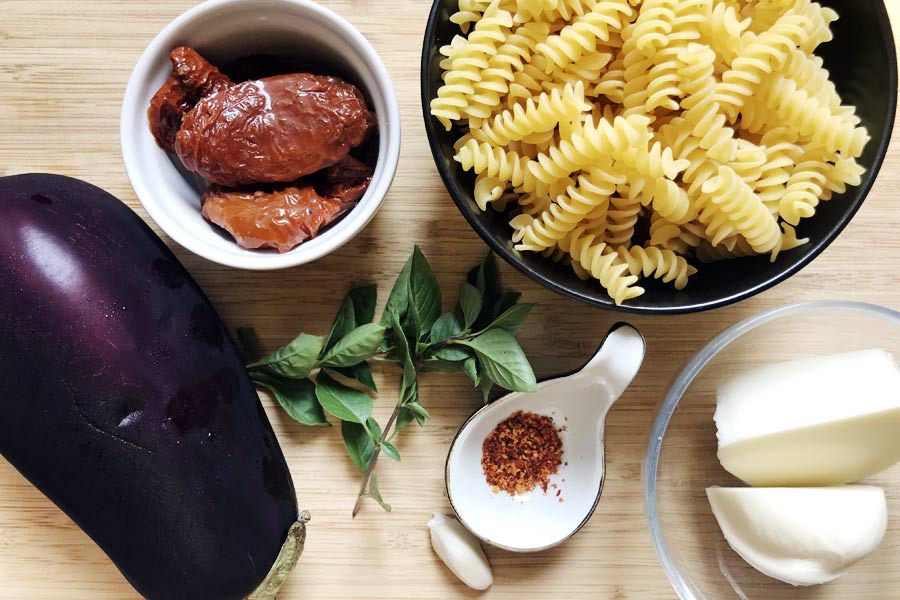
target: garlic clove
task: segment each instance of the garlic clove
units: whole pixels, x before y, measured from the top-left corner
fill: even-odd
[[[429,528],[432,545],[436,553],[451,571],[464,583],[471,588],[477,590],[485,590],[492,585],[493,579],[490,565],[477,539],[454,518],[436,512],[433,517],[427,524]]]

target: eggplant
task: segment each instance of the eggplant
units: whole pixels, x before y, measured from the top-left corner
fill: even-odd
[[[31,174],[0,178],[0,423],[0,453],[77,524],[104,550],[136,590],[148,600],[232,600],[273,598],[301,551],[306,531],[286,461],[229,333],[202,291],[164,243],[125,204],[93,185],[61,175]]]

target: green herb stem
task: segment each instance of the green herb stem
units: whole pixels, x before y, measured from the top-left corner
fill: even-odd
[[[350,458],[361,472],[360,487],[352,513],[356,517],[366,496],[376,501],[385,511],[391,511],[379,488],[376,466],[382,453],[399,462],[400,452],[391,442],[402,429],[415,422],[422,426],[431,417],[421,402],[419,375],[430,372],[464,373],[481,392],[486,402],[494,385],[517,391],[531,391],[536,387],[532,368],[514,336],[531,311],[532,304],[518,304],[520,293],[501,290],[495,257],[489,252],[482,263],[471,270],[460,288],[455,309],[442,314],[443,298],[439,283],[418,246],[398,276],[379,322],[374,322],[378,288],[371,284],[351,289],[342,302],[327,338],[301,333],[287,345],[259,360],[257,338],[251,328],[243,327],[238,332],[255,385],[268,389],[287,414],[304,425],[329,426],[326,413],[340,421],[341,436]],[[372,416],[378,391],[371,368],[370,360],[396,363],[401,369],[399,397],[384,430]]]
[[[360,489],[352,513],[352,518],[356,516],[361,508],[363,500],[366,496],[369,482],[373,474],[379,457],[381,453],[380,444],[375,450],[363,475],[361,481]],[[383,430],[383,439],[387,439],[397,419],[402,408],[402,404],[398,403],[395,408]]]

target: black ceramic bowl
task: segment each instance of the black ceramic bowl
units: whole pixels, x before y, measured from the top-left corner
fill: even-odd
[[[550,289],[590,305],[635,313],[662,314],[695,312],[721,307],[750,297],[788,278],[813,260],[844,228],[859,208],[874,181],[886,151],[893,124],[897,97],[897,67],[895,50],[888,16],[881,0],[820,0],[838,11],[840,19],[832,25],[834,40],[818,48],[844,102],[856,105],[858,114],[872,138],[859,162],[868,169],[861,185],[820,204],[814,217],[803,220],[798,228],[798,235],[811,238],[809,244],[781,254],[773,264],[767,255],[701,265],[684,291],[676,291],[669,285],[644,280],[645,294],[617,307],[597,281],[579,280],[568,266],[555,264],[534,253],[521,253],[513,248],[508,216],[493,211],[481,212],[473,199],[474,174],[464,171],[453,159],[453,144],[460,135],[460,130],[447,131],[430,115],[429,104],[441,83],[439,48],[448,43],[459,30],[448,18],[457,8],[458,0],[435,0],[426,29],[421,62],[421,96],[426,130],[434,160],[445,184],[457,206],[472,227],[500,256],[523,273]]]

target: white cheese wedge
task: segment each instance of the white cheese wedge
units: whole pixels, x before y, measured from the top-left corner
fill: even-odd
[[[827,486],[857,481],[887,468],[900,461],[900,371],[890,354],[883,350],[872,349],[849,353],[811,358],[759,367],[735,376],[718,389],[715,417],[718,441],[718,458],[723,467],[737,477],[754,486]]]
[[[764,574],[796,586],[804,586],[825,583],[843,575],[850,566],[874,550],[883,539],[887,525],[887,508],[883,491],[878,487],[853,485],[823,488],[707,488],[707,495],[714,514],[729,545],[749,564]]]

